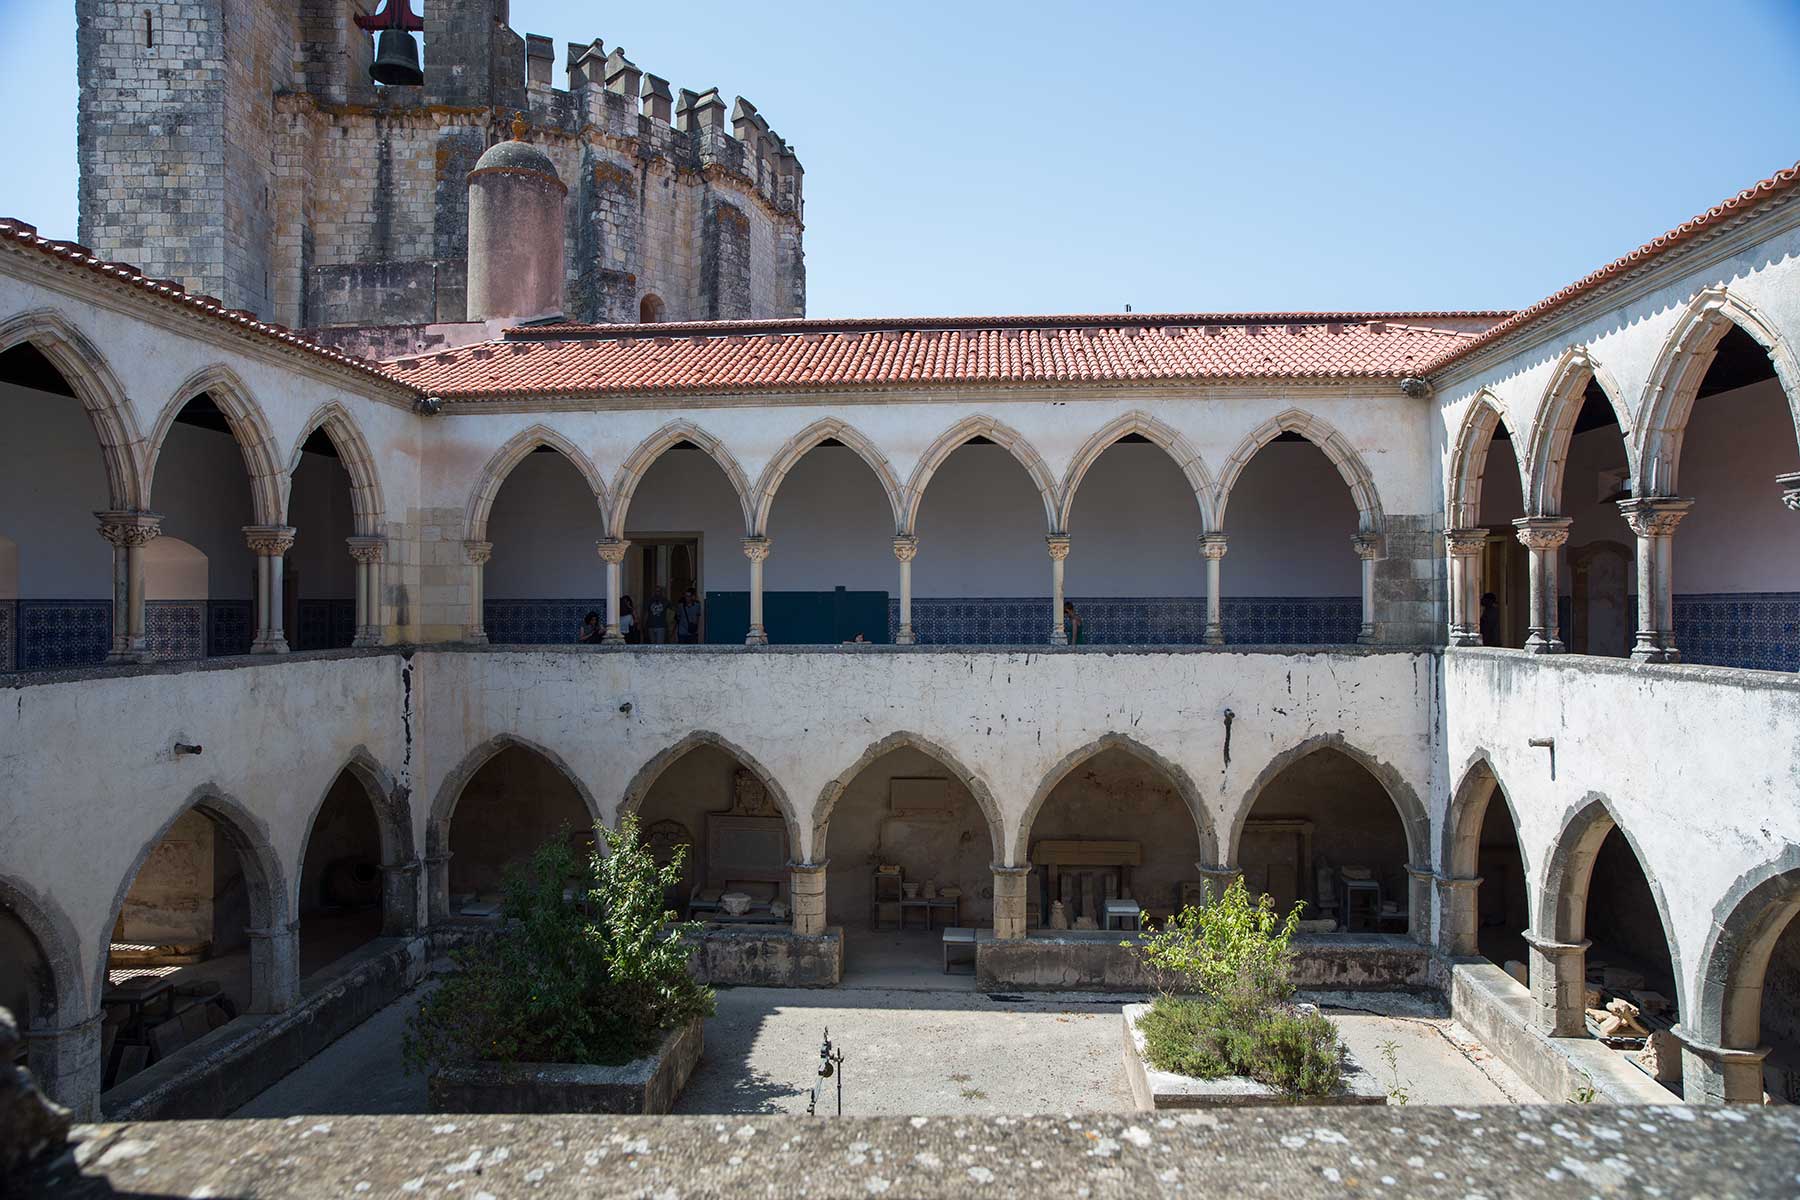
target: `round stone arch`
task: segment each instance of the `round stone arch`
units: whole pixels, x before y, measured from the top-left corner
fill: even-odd
[[[988,414],[976,414],[963,419],[939,436],[921,457],[907,485],[902,534],[915,534],[918,514],[925,490],[932,476],[957,449],[978,436],[1004,447],[1026,471],[1044,506],[1047,535],[1061,533],[1058,487],[1042,457],[1021,434]]]
[[[242,456],[249,480],[255,521],[262,525],[278,525],[286,509],[287,473],[283,468],[278,448],[262,408],[234,371],[222,364],[213,364],[194,373],[183,382],[163,407],[150,438],[144,460],[144,493],[146,502],[154,496],[154,478],[157,462],[172,426],[187,404],[201,394],[209,395],[225,417]]]
[[[417,880],[421,865],[416,851],[409,790],[397,783],[367,748],[359,745],[330,777],[306,820],[292,874],[298,888],[315,826],[330,793],[339,778],[347,773],[359,783],[374,815],[380,843],[383,878],[383,936],[408,936],[418,930]]]
[[[1122,438],[1132,435],[1140,436],[1161,448],[1182,472],[1194,494],[1204,529],[1217,529],[1213,510],[1214,482],[1198,450],[1180,433],[1164,423],[1140,411],[1133,411],[1117,418],[1091,436],[1073,458],[1061,490],[1056,528],[1067,532],[1076,492],[1086,474],[1103,453]]]
[[[1288,409],[1255,428],[1234,451],[1222,470],[1213,509],[1218,531],[1224,532],[1230,494],[1243,470],[1261,449],[1283,433],[1294,433],[1304,438],[1322,451],[1333,464],[1350,490],[1359,513],[1359,530],[1364,533],[1381,533],[1383,526],[1383,509],[1372,474],[1346,438],[1323,419],[1299,409]]]
[[[902,488],[890,462],[866,436],[837,418],[826,418],[811,424],[788,440],[764,470],[756,486],[752,536],[767,536],[767,526],[776,492],[786,476],[803,457],[826,440],[836,440],[853,451],[874,473],[890,505],[897,534],[902,528],[906,516]]]
[[[1499,401],[1490,390],[1483,388],[1477,394],[1463,418],[1452,451],[1445,493],[1448,501],[1447,529],[1473,529],[1480,525],[1481,499],[1488,453],[1496,432],[1504,425],[1516,450],[1520,442]],[[1529,495],[1522,459],[1515,455],[1520,471],[1521,495]]]
[[[101,1032],[97,997],[90,999],[86,992],[79,937],[73,924],[51,897],[40,897],[21,881],[0,875],[0,912],[14,917],[37,948],[42,965],[33,989],[39,1005],[28,1024],[21,1019],[21,1032],[29,1042],[33,1075],[51,1098],[75,1110],[79,1119],[97,1119],[101,1078],[100,1046]]]
[[[211,783],[197,787],[141,846],[119,884],[103,927],[96,931],[97,959],[91,980],[93,1006],[98,1009],[107,973],[111,936],[130,891],[150,855],[182,817],[193,811],[204,815],[222,833],[243,867],[250,909],[250,1014],[280,1013],[298,999],[297,943],[289,899],[292,893],[266,822]]]
[[[865,749],[854,762],[824,787],[814,806],[812,817],[812,836],[808,863],[824,862],[830,817],[839,799],[852,782],[872,764],[895,749],[910,748],[934,760],[968,789],[987,822],[993,862],[1003,865],[1007,845],[1004,818],[988,784],[940,744],[913,732],[901,731],[889,735]]]
[[[1523,476],[1527,515],[1560,516],[1564,473],[1570,441],[1585,399],[1588,382],[1598,385],[1612,408],[1622,436],[1628,469],[1636,476],[1636,448],[1627,431],[1632,430],[1632,418],[1621,389],[1608,370],[1593,359],[1585,346],[1574,346],[1565,351],[1558,362],[1532,421],[1530,444],[1519,462]]]
[[[612,489],[611,536],[624,537],[630,503],[643,477],[664,453],[684,441],[699,447],[711,457],[724,473],[739,501],[746,536],[752,536],[757,520],[751,486],[745,473],[721,440],[688,420],[676,420],[660,428],[636,448],[619,469]]]
[[[1203,855],[1218,855],[1222,849],[1209,811],[1198,787],[1184,769],[1140,741],[1126,734],[1110,732],[1060,759],[1043,778],[1023,813],[1013,839],[1007,866],[1024,867],[1028,865],[1031,830],[1041,810],[1056,787],[1083,763],[1106,750],[1118,750],[1143,762],[1167,777],[1174,786],[1194,822],[1197,840]]]
[[[1463,957],[1479,954],[1477,886],[1482,882],[1479,876],[1479,845],[1484,822],[1496,798],[1505,806],[1516,832],[1520,829],[1519,815],[1486,750],[1478,750],[1471,758],[1448,805],[1443,824],[1439,863],[1439,943],[1447,954]],[[1530,856],[1522,836],[1518,837],[1524,879],[1533,879]]]
[[[609,505],[606,487],[591,459],[571,441],[556,431],[540,424],[534,425],[512,437],[495,452],[481,470],[465,511],[465,540],[478,543],[487,541],[487,527],[493,504],[505,480],[525,457],[540,447],[546,447],[559,453],[578,471],[594,496],[599,517],[598,535],[609,536],[607,518]]]
[[[1739,877],[1715,906],[1703,953],[1694,1010],[1677,1032],[1687,1044],[1687,1058],[1699,1069],[1691,1085],[1684,1069],[1684,1090],[1693,1085],[1699,1102],[1762,1103],[1761,1007],[1766,973],[1774,947],[1800,911],[1800,846],[1788,845],[1780,856]]]
[[[112,509],[123,511],[142,511],[148,508],[148,488],[139,461],[144,446],[135,411],[122,384],[103,355],[76,326],[55,310],[41,309],[17,315],[0,324],[0,354],[24,344],[34,347],[52,363],[81,401],[94,430],[107,474]]]
[[[355,534],[362,537],[381,536],[385,526],[385,504],[375,459],[359,427],[347,409],[340,402],[332,401],[320,406],[304,424],[288,456],[282,522],[286,523],[285,502],[307,441],[314,432],[322,429],[330,440],[350,478]]]
[[[1651,371],[1629,455],[1633,469],[1633,494],[1640,497],[1677,496],[1677,479],[1682,441],[1699,390],[1719,343],[1735,324],[1766,351],[1788,404],[1796,437],[1800,443],[1800,359],[1774,322],[1747,301],[1723,286],[1704,290],[1692,300],[1661,348]]]
[[[798,854],[804,842],[802,837],[803,827],[797,810],[783,787],[768,769],[741,747],[713,731],[699,730],[691,732],[672,745],[657,753],[636,771],[620,799],[614,823],[628,814],[637,814],[658,779],[672,764],[691,751],[703,747],[712,747],[733,758],[761,782],[781,813],[788,833],[790,854]]]

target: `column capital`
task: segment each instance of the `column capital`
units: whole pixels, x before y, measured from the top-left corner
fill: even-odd
[[[1029,874],[1033,868],[1029,865],[1021,866],[1012,866],[997,864],[992,864],[991,869],[994,874],[1004,876],[1024,876]]]
[[[1752,1049],[1739,1049],[1721,1046],[1701,1038],[1685,1025],[1679,1023],[1670,1027],[1669,1032],[1681,1045],[1683,1049],[1710,1061],[1722,1064],[1741,1063],[1754,1063],[1759,1065],[1771,1053],[1772,1047],[1765,1045]]]
[[[1447,552],[1454,557],[1473,557],[1481,553],[1489,538],[1489,531],[1483,528],[1447,529],[1444,535]]]
[[[248,548],[256,555],[273,557],[286,554],[292,547],[296,539],[297,530],[293,527],[272,525],[250,525],[242,527]]]
[[[1800,472],[1780,474],[1776,478],[1777,486],[1782,489],[1782,501],[1789,510],[1800,512]]]
[[[1069,535],[1063,534],[1055,534],[1046,536],[1046,543],[1049,555],[1053,561],[1061,561],[1066,559],[1071,549],[1071,539]]]
[[[915,535],[897,535],[892,540],[892,549],[897,560],[904,563],[909,563],[913,561],[918,551],[919,541]]]
[[[141,547],[160,535],[161,514],[137,511],[98,511],[93,514],[100,522],[98,532],[110,544],[117,548]]]
[[[1535,551],[1553,551],[1567,541],[1572,518],[1557,516],[1533,516],[1520,518],[1514,521],[1518,541],[1528,549]]]
[[[1551,958],[1556,958],[1584,952],[1591,946],[1591,941],[1586,939],[1573,943],[1565,943],[1539,937],[1527,930],[1522,936],[1529,947]]]
[[[797,862],[791,861],[786,864],[787,869],[793,873],[806,875],[821,874],[825,872],[829,864],[829,859],[817,863],[807,862]]]
[[[1204,558],[1216,560],[1222,558],[1226,555],[1228,544],[1228,537],[1222,533],[1204,533],[1197,536],[1200,552]]]
[[[772,540],[765,536],[743,538],[741,543],[743,552],[747,559],[754,563],[760,563],[767,559],[772,550]]]
[[[357,563],[370,564],[382,561],[385,549],[386,539],[379,536],[368,536],[358,535],[346,539],[350,555]]]
[[[385,875],[418,876],[424,868],[423,862],[417,858],[405,862],[389,864],[381,864],[379,870]]]
[[[1437,885],[1441,888],[1452,889],[1477,889],[1483,881],[1483,877],[1478,876],[1468,877],[1456,877],[1439,875],[1435,877]]]
[[[465,540],[462,544],[467,558],[470,563],[478,565],[485,564],[490,560],[492,551],[492,543],[488,541],[472,540]]]
[[[1694,501],[1688,498],[1658,497],[1645,497],[1619,501],[1618,506],[1635,535],[1642,537],[1670,537]]]
[[[631,545],[628,540],[613,538],[607,538],[596,541],[596,546],[599,556],[604,562],[614,565],[622,563]]]
[[[1360,532],[1352,538],[1353,546],[1358,557],[1365,560],[1372,560],[1382,556],[1385,546],[1385,539],[1382,534],[1370,532]]]

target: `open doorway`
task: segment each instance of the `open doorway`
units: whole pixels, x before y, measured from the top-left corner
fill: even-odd
[[[639,598],[635,601],[636,618],[634,634],[627,637],[651,644],[673,644],[678,641],[679,605],[690,590],[696,597],[705,596],[701,570],[701,533],[628,533],[631,550],[624,565],[623,596]],[[695,641],[705,641],[705,612],[701,605],[698,630],[693,635]]]

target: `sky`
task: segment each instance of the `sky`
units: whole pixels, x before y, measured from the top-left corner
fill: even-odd
[[[1563,0],[1559,3],[1225,3],[795,0],[760,6],[697,0],[682,5],[512,0],[513,28],[548,35],[561,44],[599,38],[674,85],[749,97],[804,164],[809,316],[1115,312],[1509,308],[1528,305],[1800,157],[1800,0]],[[77,236],[75,29],[72,0],[1,0],[0,99],[21,168],[0,176],[0,211],[62,238]]]

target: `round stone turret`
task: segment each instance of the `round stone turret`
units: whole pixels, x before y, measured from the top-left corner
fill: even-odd
[[[568,190],[548,155],[525,140],[526,122],[514,119],[513,138],[488,148],[469,175],[467,317],[471,321],[499,319],[527,321],[563,313],[564,209]]]

